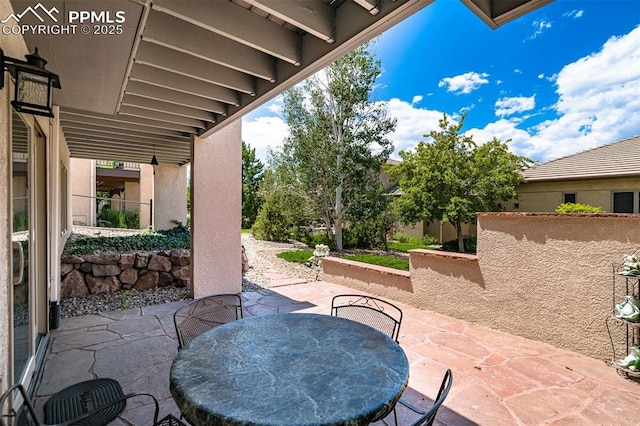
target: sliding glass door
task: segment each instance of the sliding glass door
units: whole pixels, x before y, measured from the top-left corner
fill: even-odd
[[[13,111],[11,132],[12,144],[12,170],[11,179],[12,201],[12,292],[11,296],[13,324],[11,353],[13,382],[28,384],[35,367],[35,358],[42,335],[46,332],[46,302],[47,292],[46,281],[46,216],[45,212],[46,190],[45,144],[43,133],[38,131],[34,121],[29,122],[29,116],[24,117]]]

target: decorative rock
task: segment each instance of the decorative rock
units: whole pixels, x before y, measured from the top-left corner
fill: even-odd
[[[86,284],[85,279],[83,274],[77,270],[73,269],[75,270],[70,271],[62,282],[61,285],[61,298],[68,298],[80,296],[84,296],[89,294],[89,290]]]
[[[64,263],[60,265],[60,272],[61,276],[65,276],[66,275],[74,269],[74,264],[66,263]]]
[[[167,257],[156,254],[152,254],[147,268],[151,271],[160,271],[169,272],[171,269],[172,263],[171,265],[171,260]]]
[[[190,251],[185,249],[175,249],[170,252],[170,258],[173,264],[180,266],[185,266],[190,264]]]
[[[85,262],[83,258],[75,255],[66,255],[61,258],[61,263],[77,264]]]
[[[112,293],[119,290],[121,286],[120,282],[115,276],[111,276],[104,278],[95,277],[91,275],[86,276],[87,285],[91,293],[91,294],[108,293]]]
[[[79,269],[83,272],[88,273],[92,271],[91,264],[92,263],[86,262],[79,265]]]
[[[190,266],[174,266],[171,271],[172,275],[177,279],[189,279],[190,277]]]
[[[135,284],[138,279],[138,272],[136,269],[131,268],[123,270],[119,277],[120,282],[124,284],[131,285]]]
[[[147,267],[149,259],[148,255],[144,254],[139,254],[139,252],[136,256],[136,258],[134,266],[139,269]]]
[[[114,264],[92,264],[92,272],[94,276],[98,277],[113,276],[118,276],[121,272],[121,268]]]
[[[120,258],[120,269],[125,270],[133,267],[135,263],[136,259],[136,254],[132,253],[128,253],[130,254],[122,254]]]
[[[108,265],[112,264],[117,265],[120,259],[120,254],[110,253],[104,253],[102,254],[88,255],[84,256],[84,261],[89,262],[95,264]]]
[[[170,273],[166,272],[160,272],[159,275],[158,287],[163,287],[172,284],[174,280],[174,278]]]
[[[138,279],[133,287],[136,290],[141,291],[148,290],[158,288],[159,274],[157,271],[150,271],[141,275]]]
[[[190,278],[187,278],[183,279],[177,279],[176,282],[176,286],[179,287],[185,287],[190,288]]]

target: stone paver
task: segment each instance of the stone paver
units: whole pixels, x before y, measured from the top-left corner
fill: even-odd
[[[545,344],[398,303],[404,314],[399,340],[410,361],[410,383],[404,397],[415,404],[429,407],[446,369],[451,367],[454,380],[452,390],[437,418],[437,425],[585,425],[640,425],[635,408],[640,397],[640,386],[622,378],[602,361],[589,358]],[[48,357],[37,393],[37,406],[41,406],[46,397],[72,383],[94,377],[112,377],[118,379],[126,391],[143,391],[153,393],[161,402],[161,416],[171,413],[179,415],[168,388],[170,365],[178,350],[171,316],[184,301],[62,320],[60,329],[52,331]],[[282,312],[312,312],[329,314],[332,296],[343,293],[354,293],[351,289],[320,281],[269,288],[242,294],[245,317]],[[148,400],[140,399],[131,401],[115,425],[148,425],[152,413]],[[399,425],[410,424],[416,416],[404,408],[398,408]],[[270,279],[298,282],[272,269]]]

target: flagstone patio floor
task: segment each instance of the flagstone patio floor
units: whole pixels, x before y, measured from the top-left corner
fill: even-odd
[[[436,424],[447,425],[619,425],[640,425],[638,413],[640,386],[621,377],[603,361],[590,358],[545,344],[406,305],[397,303],[404,313],[399,341],[410,362],[410,382],[404,397],[417,405],[430,407],[446,368],[453,370],[453,387],[437,418]],[[185,301],[166,304],[63,319],[59,329],[52,331],[46,362],[36,393],[36,406],[41,407],[46,397],[71,384],[97,377],[110,377],[118,379],[126,391],[149,391],[161,400],[161,416],[171,413],[180,415],[169,393],[169,369],[178,349],[172,315]],[[272,272],[270,289],[242,293],[245,317],[284,312],[309,312],[329,314],[331,299],[335,294],[354,293],[351,289],[322,281],[306,283]],[[149,425],[152,411],[148,401],[132,399],[115,425]],[[398,410],[400,425],[409,425],[416,416],[401,406]]]

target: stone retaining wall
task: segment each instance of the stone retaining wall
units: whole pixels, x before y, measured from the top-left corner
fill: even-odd
[[[185,249],[176,249],[169,251],[160,251],[148,253],[108,254],[96,254],[80,256],[72,255],[63,256],[61,260],[61,299],[100,293],[112,293],[122,290],[134,289],[140,291],[171,285],[183,287],[190,287],[190,251]]]

